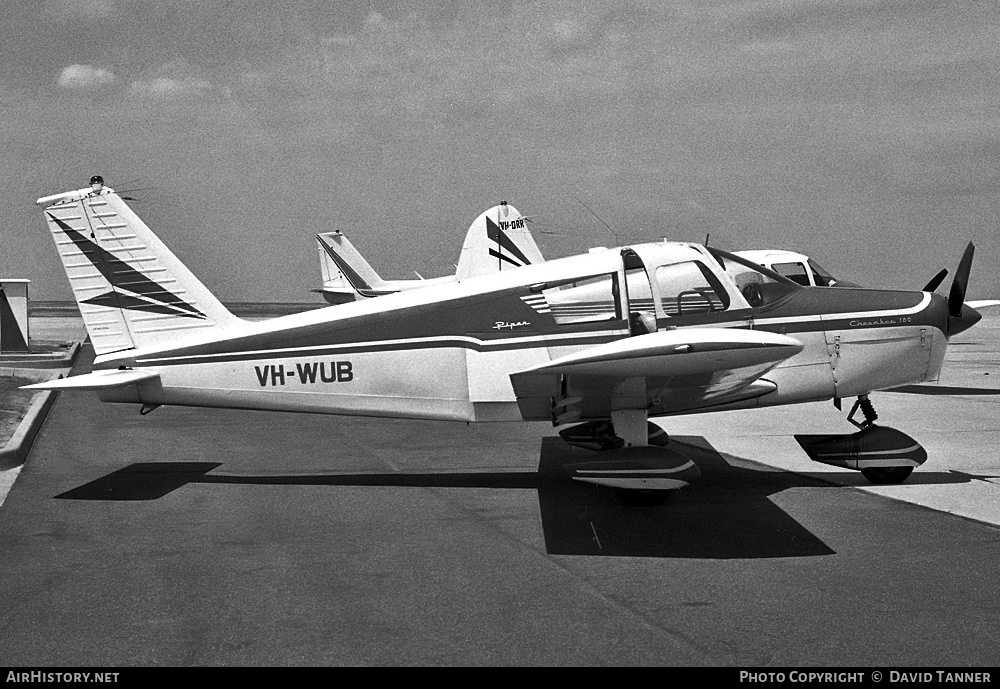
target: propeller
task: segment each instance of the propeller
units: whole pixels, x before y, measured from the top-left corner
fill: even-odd
[[[942,269],[923,287],[922,291],[929,292],[934,292],[940,285],[948,274],[948,269]]]
[[[949,308],[949,315],[955,317],[960,316],[964,300],[975,247],[971,241],[965,251],[960,262],[954,278],[948,300]]]
[[[961,259],[953,280],[948,299],[948,309],[949,315],[947,333],[949,337],[964,331],[976,324],[983,317],[980,313],[964,303],[974,251],[974,244],[970,241]]]

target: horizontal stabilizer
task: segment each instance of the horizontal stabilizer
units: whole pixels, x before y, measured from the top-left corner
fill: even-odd
[[[88,374],[65,378],[24,386],[20,389],[53,390],[95,391],[118,388],[159,379],[159,374],[152,371],[138,369],[99,370]]]

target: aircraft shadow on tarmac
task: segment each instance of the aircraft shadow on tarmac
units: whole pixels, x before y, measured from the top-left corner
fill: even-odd
[[[189,484],[295,486],[473,488],[537,490],[547,553],[561,555],[614,556],[723,559],[819,556],[835,553],[768,497],[790,488],[820,488],[839,487],[837,480],[847,478],[836,471],[804,475],[763,467],[737,457],[724,458],[703,437],[674,437],[672,441],[701,468],[702,478],[672,496],[665,505],[625,507],[609,489],[570,480],[562,465],[593,454],[568,445],[555,436],[542,439],[538,472],[390,473],[289,475],[238,475],[213,473],[223,464],[211,462],[169,462],[135,463],[55,497],[70,500],[123,501],[156,500]],[[980,478],[952,472],[923,473],[924,482],[957,483]],[[857,472],[844,472],[853,478]]]

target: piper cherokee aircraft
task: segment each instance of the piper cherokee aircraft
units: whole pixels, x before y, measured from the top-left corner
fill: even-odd
[[[138,404],[143,415],[163,404],[474,422],[527,420],[552,422],[565,441],[597,450],[596,459],[565,465],[571,479],[616,488],[623,497],[680,488],[699,476],[698,468],[647,422],[650,417],[774,406],[853,397],[866,418],[855,435],[825,439],[809,453],[815,460],[859,470],[875,482],[901,482],[927,455],[901,432],[875,424],[870,392],[937,379],[950,337],[974,325],[982,316],[963,303],[974,247],[968,244],[947,299],[931,292],[806,287],[733,254],[695,244],[663,241],[609,249],[259,322],[244,321],[231,314],[133,212],[113,189],[99,184],[39,199],[96,353],[91,373],[25,387],[32,389],[96,391],[101,401]]]
[[[336,304],[454,281],[460,275],[467,277],[487,274],[525,265],[542,263],[544,259],[531,234],[518,211],[504,202],[479,216],[469,228],[455,275],[429,279],[383,281],[342,232],[332,232],[317,235],[324,285],[320,291],[328,302]],[[861,287],[857,283],[837,278],[807,255],[794,251],[779,249],[736,250],[735,255],[745,258],[804,286],[837,287]],[[949,271],[942,269],[921,290],[933,293],[944,280]],[[1000,306],[1000,300],[973,300],[965,302],[972,308],[978,310]]]
[[[418,288],[448,283],[480,275],[484,275],[542,262],[543,258],[526,225],[526,220],[516,209],[504,201],[479,215],[468,230],[454,275],[428,279],[424,279],[418,274],[418,280],[383,280],[341,231],[317,234],[323,283],[321,292],[327,303],[338,304]]]

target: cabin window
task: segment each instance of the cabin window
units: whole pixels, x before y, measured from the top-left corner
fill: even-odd
[[[695,260],[657,267],[655,274],[655,279],[664,312],[667,316],[677,317],[724,310],[729,307],[729,297],[715,277],[707,268]]]
[[[799,262],[789,262],[785,263],[774,263],[771,267],[775,272],[786,277],[803,286],[810,286],[809,276],[805,265]]]
[[[620,320],[622,316],[618,301],[618,284],[616,275],[607,274],[598,276],[580,279],[556,285],[546,285],[541,292],[557,324],[564,325],[614,320]]]

